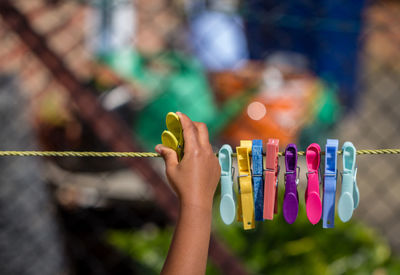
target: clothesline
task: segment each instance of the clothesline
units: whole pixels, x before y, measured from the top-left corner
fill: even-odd
[[[160,154],[152,152],[106,152],[84,151],[0,151],[0,157],[5,156],[26,156],[49,157],[161,157]],[[371,155],[394,154],[400,154],[400,149],[373,149],[369,150],[357,150],[356,153],[358,155]],[[298,151],[298,156],[305,156],[305,151]],[[284,152],[279,152],[278,155],[280,156],[284,156]],[[342,150],[338,150],[338,155],[342,154]],[[233,153],[232,156],[236,158],[236,153]],[[320,154],[324,155],[325,151]]]

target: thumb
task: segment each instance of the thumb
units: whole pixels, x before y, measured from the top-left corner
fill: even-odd
[[[178,157],[176,152],[172,149],[161,144],[159,144],[155,147],[155,151],[161,155],[165,162],[167,170],[172,168],[178,165]]]

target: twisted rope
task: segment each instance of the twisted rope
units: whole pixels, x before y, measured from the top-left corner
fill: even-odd
[[[0,151],[0,156],[34,156],[57,157],[160,157],[159,153],[145,152],[105,152],[83,151],[80,152],[76,151]]]
[[[22,151],[0,151],[0,156],[29,156],[52,157],[151,157],[160,157],[159,153],[147,152],[106,152],[84,151]],[[356,153],[358,155],[372,155],[395,154],[400,154],[400,149],[377,149],[373,150],[357,150]],[[298,156],[304,156],[306,152],[302,151],[298,151]],[[279,152],[278,155],[280,156],[284,156],[284,152]],[[338,153],[340,156],[343,152],[339,149]],[[232,156],[236,158],[236,153],[233,153]],[[325,151],[320,154],[324,155]]]

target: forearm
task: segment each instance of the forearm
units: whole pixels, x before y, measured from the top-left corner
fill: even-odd
[[[205,274],[206,264],[207,260],[211,228],[212,206],[201,207],[192,205],[188,205],[182,204],[180,208],[180,213],[170,249],[161,274]]]
[[[156,150],[165,159],[167,177],[171,185],[178,195],[180,203],[179,217],[167,258],[162,271],[162,274],[184,275],[189,274],[204,274],[206,269],[211,227],[212,203],[215,191],[220,177],[221,169],[217,158],[215,155],[209,142],[209,137],[207,128],[205,124],[191,121],[187,116],[181,113],[177,112],[182,128],[182,133],[185,141],[183,158],[179,162],[177,152],[170,148],[160,145],[156,145]],[[167,131],[166,137],[173,135],[177,136],[171,132],[176,132],[181,139],[179,129],[173,122],[176,122],[176,116],[170,115],[171,124],[167,121],[167,128],[169,124],[174,131]],[[174,139],[166,138],[171,140],[171,144],[175,145]]]

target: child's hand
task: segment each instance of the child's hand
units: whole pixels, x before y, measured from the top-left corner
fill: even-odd
[[[160,153],[164,159],[166,164],[166,171],[169,182],[176,192],[180,201],[180,209],[174,236],[168,254],[167,258],[162,270],[161,274],[205,274],[210,237],[213,196],[220,177],[220,168],[218,160],[214,154],[209,142],[208,131],[204,123],[193,122],[185,115],[178,112],[179,117],[182,125],[184,138],[184,156],[180,163],[175,151],[162,145],[156,145],[156,151]]]
[[[208,132],[206,124],[192,121],[184,114],[177,112],[182,125],[184,138],[184,158],[179,162],[175,151],[160,144],[155,147],[156,151],[161,154],[165,161],[166,165],[166,172],[169,182],[176,192],[181,202],[181,206],[185,205],[211,209],[213,198],[220,176],[220,168],[218,160],[212,150],[209,140]]]

